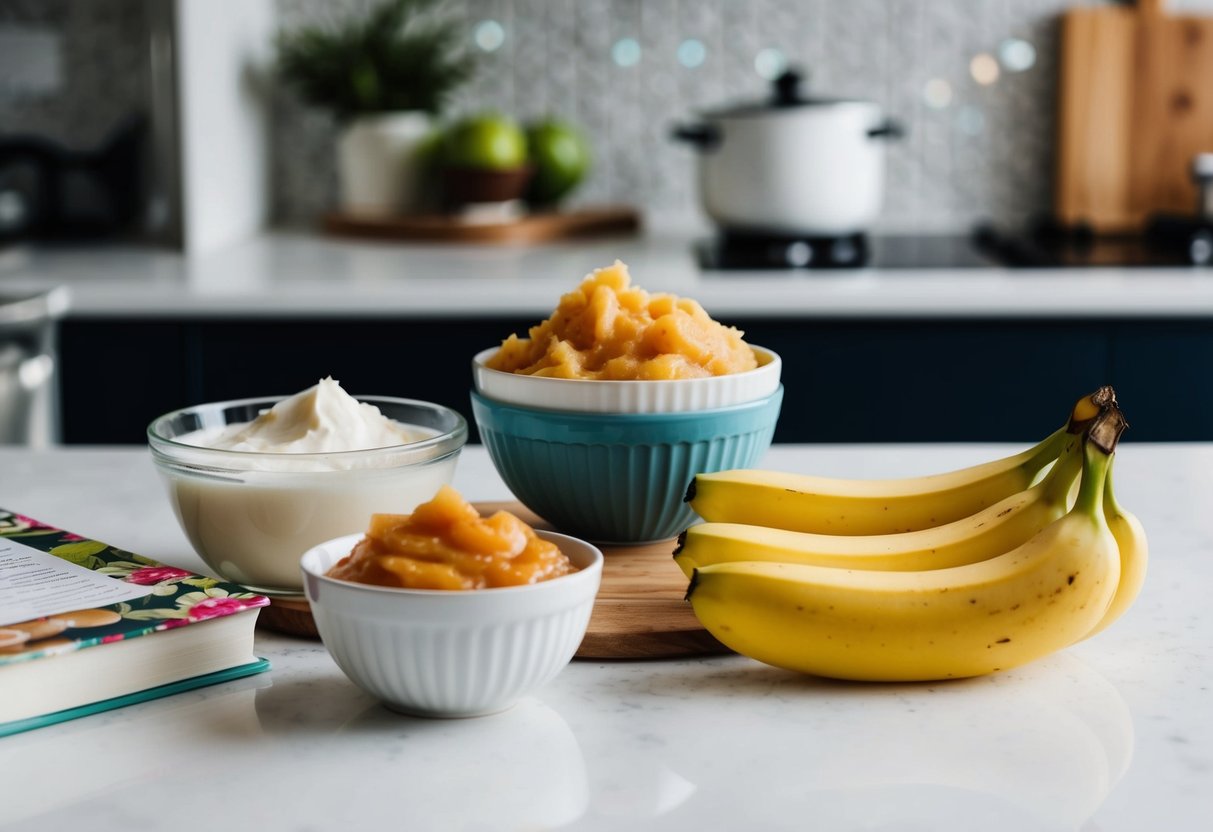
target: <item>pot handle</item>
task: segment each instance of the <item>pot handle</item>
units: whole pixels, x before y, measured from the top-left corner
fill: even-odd
[[[905,135],[905,129],[900,123],[892,120],[886,120],[876,127],[870,128],[867,132],[868,138],[881,139],[891,139],[900,138]]]
[[[671,135],[673,139],[687,143],[702,151],[708,151],[717,148],[721,141],[721,132],[718,127],[708,124],[683,124],[674,126]]]

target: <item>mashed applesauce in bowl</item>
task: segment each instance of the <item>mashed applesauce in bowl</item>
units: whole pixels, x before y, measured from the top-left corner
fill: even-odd
[[[565,294],[549,318],[530,328],[525,339],[514,335],[474,359],[473,415],[486,450],[506,485],[526,507],[561,531],[598,543],[639,543],[673,538],[695,518],[683,499],[688,483],[699,473],[755,466],[771,442],[782,401],[779,356],[746,343],[741,332],[716,321],[695,301],[633,287],[626,267],[618,262],[588,275],[574,290]]]
[[[590,274],[573,290],[563,296],[549,318],[530,328],[525,338],[512,333],[499,346],[483,350],[472,359],[476,392],[499,402],[581,412],[657,413],[709,409],[757,400],[772,394],[780,384],[781,360],[774,352],[744,342],[742,332],[714,320],[696,301],[665,293],[650,293],[632,284],[627,267],[619,262]]]
[[[366,532],[324,542],[305,553],[300,564],[306,595],[321,638],[340,668],[355,684],[397,710],[422,716],[463,717],[500,711],[554,677],[572,659],[586,631],[601,579],[603,555],[594,545],[565,535],[533,529],[507,511],[483,517],[454,490],[448,486],[407,515],[377,515],[370,518]]]
[[[179,521],[197,554],[219,576],[270,594],[299,595],[303,591],[298,567],[301,554],[317,543],[361,530],[371,512],[409,511],[452,480],[457,459],[467,437],[467,423],[456,411],[429,402],[378,396],[352,397],[330,378],[294,396],[204,404],[169,413],[153,421],[147,430],[150,449]]]
[[[527,585],[564,576],[577,570],[557,545],[538,536],[534,529],[509,511],[500,510],[485,519],[450,486],[443,486],[433,499],[416,507],[410,515],[374,514],[366,533],[350,552],[325,573],[328,577],[360,583],[411,589],[466,590]]]

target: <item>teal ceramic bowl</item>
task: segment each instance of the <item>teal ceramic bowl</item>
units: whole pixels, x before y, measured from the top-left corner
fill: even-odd
[[[499,474],[520,502],[561,531],[596,542],[635,543],[671,539],[696,519],[683,497],[695,474],[754,466],[770,445],[784,393],[781,385],[772,395],[747,403],[711,410],[665,413],[589,413],[549,410],[505,403],[471,393],[473,413],[482,439]]]

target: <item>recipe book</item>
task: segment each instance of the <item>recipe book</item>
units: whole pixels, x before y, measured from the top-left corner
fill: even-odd
[[[270,601],[237,585],[169,566],[47,525],[0,508],[0,737],[18,732],[268,670],[269,663],[253,654],[254,627],[259,609]]]

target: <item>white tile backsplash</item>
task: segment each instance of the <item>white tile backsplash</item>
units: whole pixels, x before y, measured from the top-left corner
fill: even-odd
[[[552,112],[577,120],[589,134],[598,160],[592,177],[575,197],[578,202],[629,202],[669,215],[696,215],[693,152],[668,140],[671,125],[702,107],[765,95],[765,83],[754,67],[759,51],[775,49],[808,72],[812,89],[820,93],[874,99],[908,128],[906,137],[889,148],[886,199],[880,225],[885,228],[966,228],[978,217],[1014,222],[1048,208],[1053,160],[1057,16],[1071,0],[610,0],[461,0],[445,8],[471,36],[477,22],[491,18],[505,26],[506,40],[495,52],[481,53],[482,71],[456,98],[450,116],[494,108],[526,118]],[[309,220],[332,203],[331,129],[296,104],[283,102],[276,109],[275,214],[284,220]],[[968,63],[979,52],[995,53],[1007,37],[1026,38],[1037,50],[1037,64],[1023,73],[1004,72],[995,84],[983,87],[972,80]],[[354,6],[363,0],[279,0],[280,22],[287,27],[313,21],[337,6]],[[946,109],[931,109],[922,96],[930,79],[946,80],[954,94]],[[636,66],[617,66],[611,52],[620,38],[634,38],[642,53]],[[704,63],[691,69],[678,63],[678,45],[692,37],[704,46]]]
[[[481,72],[452,101],[449,117],[492,108],[528,118],[550,113],[574,119],[588,132],[597,158],[593,174],[574,199],[582,203],[629,202],[672,217],[697,215],[694,152],[669,140],[670,127],[704,107],[767,94],[754,60],[765,50],[774,50],[807,71],[814,92],[874,99],[907,127],[907,136],[889,146],[886,198],[880,224],[885,228],[964,228],[980,217],[1012,222],[1048,208],[1053,165],[1057,15],[1075,0],[447,0],[440,10],[466,32],[469,49],[477,23],[490,19],[502,24],[506,38],[494,52],[480,52]],[[60,95],[18,95],[0,90],[0,130],[43,133],[81,146],[96,142],[124,114],[148,102],[144,0],[0,0],[0,31],[22,27],[59,33]],[[273,99],[272,206],[277,220],[312,222],[332,204],[337,187],[333,161],[334,125],[325,113],[308,109],[281,88]],[[1037,63],[1024,73],[1003,72],[996,84],[982,87],[970,77],[969,62],[979,51],[994,54],[1007,37],[1024,38],[1036,48]],[[370,5],[373,0],[275,0],[278,24],[289,27],[324,21]],[[924,91],[930,81],[945,82],[953,93],[948,106],[936,110],[925,103]],[[613,45],[628,37],[640,46],[639,63],[619,67],[612,55]],[[703,63],[689,68],[678,61],[678,47],[690,38],[702,44]],[[1213,12],[1213,0],[1181,0],[1174,9]]]

